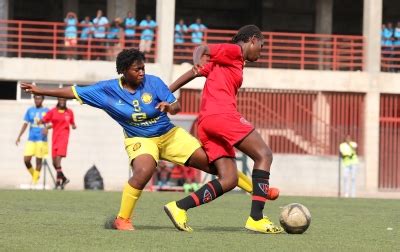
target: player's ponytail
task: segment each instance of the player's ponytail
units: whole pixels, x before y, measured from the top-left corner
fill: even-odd
[[[243,42],[245,43],[247,42],[254,36],[259,39],[263,39],[263,36],[260,29],[255,25],[247,25],[242,27],[238,30],[238,31],[233,37],[231,41],[233,43]]]

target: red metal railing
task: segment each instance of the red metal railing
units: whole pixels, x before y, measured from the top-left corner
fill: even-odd
[[[386,72],[399,72],[400,70],[400,45],[396,45],[392,46],[382,46],[381,49],[381,71]]]
[[[136,28],[135,37],[131,40],[125,40],[124,36],[118,39],[96,38],[80,39],[83,26],[78,25],[77,44],[73,46],[67,46],[65,42],[64,31],[65,27],[65,23],[55,22],[19,21],[11,20],[0,20],[0,55],[10,57],[20,57],[49,58],[58,59],[69,58],[91,60],[101,59],[104,60],[115,60],[116,56],[121,49],[128,47],[138,47],[140,42],[140,34],[141,28]],[[157,47],[157,30],[155,36],[150,53],[145,53],[150,62],[155,62]]]
[[[359,70],[363,70],[364,55],[363,54],[363,36],[326,35],[320,34],[305,34],[287,33],[265,32],[263,33],[265,40],[260,59],[255,63],[248,64],[247,66],[252,66],[272,68],[301,69],[336,70],[354,71]],[[184,37],[187,42],[180,44],[175,44],[174,55],[175,63],[191,62],[193,49],[197,45],[188,41],[192,38],[188,35]],[[204,31],[204,43],[225,43],[230,41],[236,31],[228,30],[217,30],[209,29]]]
[[[239,110],[257,129],[275,153],[287,153],[321,155],[338,155],[338,146],[349,133],[359,144],[359,154],[364,155],[363,142],[364,94],[350,93],[296,91],[261,89],[242,89],[238,94],[237,101]],[[180,99],[183,112],[192,113],[198,112],[201,95],[201,90],[182,89]]]
[[[379,188],[384,189],[400,189],[400,117],[400,95],[382,94],[380,98],[380,139],[379,158],[380,156],[379,165]]]
[[[264,32],[265,41],[260,58],[256,63],[247,64],[250,66],[274,68],[301,69],[338,70],[354,71],[363,69],[363,40],[361,36],[282,33]],[[140,39],[140,29],[138,27],[133,41],[124,41],[124,39],[99,39],[91,38],[87,40],[79,39],[77,45],[72,47],[65,46],[64,35],[65,23],[54,22],[19,21],[11,20],[0,20],[0,52],[2,56],[17,57],[62,58],[96,59],[100,58],[104,60],[114,60],[118,51],[127,46],[138,47]],[[190,34],[184,37],[187,42],[180,44],[175,44],[174,55],[174,63],[191,62],[193,48],[198,45],[190,42]],[[220,43],[229,41],[236,31],[228,30],[217,30],[209,29],[204,31],[204,43]],[[157,36],[157,31],[151,51],[146,56],[152,63],[156,57]],[[78,30],[78,38],[81,33],[81,29]]]

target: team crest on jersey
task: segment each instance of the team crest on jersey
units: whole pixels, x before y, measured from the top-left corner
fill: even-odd
[[[137,142],[139,143],[135,143],[132,148],[134,150],[132,151],[136,151],[141,147],[141,143]]]
[[[203,203],[206,203],[212,200],[212,196],[209,190],[207,188],[204,192],[203,197]]]
[[[152,101],[152,95],[148,93],[144,93],[141,97],[141,98],[143,102],[143,103],[148,104],[150,104]]]
[[[266,196],[268,192],[269,185],[264,183],[258,183],[259,188],[263,191]]]

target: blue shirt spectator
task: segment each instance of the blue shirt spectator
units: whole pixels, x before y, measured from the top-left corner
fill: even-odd
[[[94,38],[105,38],[106,36],[106,28],[108,24],[109,23],[107,18],[103,16],[102,10],[99,10],[98,9],[96,18],[93,20],[94,28]]]
[[[192,42],[194,43],[201,44],[203,40],[203,31],[208,28],[207,27],[201,23],[201,19],[199,18],[197,18],[196,21],[196,23],[191,24],[189,27],[189,29],[192,33]]]
[[[400,22],[398,22],[394,30],[394,39],[395,39],[393,43],[396,46],[400,46]]]
[[[121,25],[122,21],[122,19],[120,18],[116,18],[112,23],[109,30],[107,34],[107,38],[110,39],[117,39],[121,37],[120,34],[120,32],[123,32],[123,29]]]
[[[139,25],[139,27],[142,27],[143,29],[141,35],[141,40],[150,41],[152,41],[154,37],[154,30],[157,25],[155,21],[153,20],[152,19],[150,15],[146,15],[146,19],[141,21]]]
[[[86,16],[84,20],[82,20],[80,24],[82,28],[81,32],[80,37],[82,40],[87,40],[90,36],[91,38],[94,28],[93,29],[93,24],[90,20],[90,17],[88,16]]]
[[[178,24],[176,24],[175,29],[175,43],[178,44],[184,43],[184,36],[187,31],[188,31],[188,27],[184,24],[184,20],[182,19],[180,19]]]
[[[72,38],[77,38],[77,26],[78,22],[76,14],[72,12],[68,12],[65,19],[64,18],[65,28],[65,38],[74,39]]]
[[[125,36],[129,38],[133,38],[135,34],[135,29],[134,29],[137,24],[137,22],[133,15],[131,11],[128,11],[127,16],[124,21],[125,31]]]
[[[382,35],[383,41],[383,46],[392,46],[393,44],[393,37],[394,31],[392,27],[392,23],[388,23],[386,27],[383,27]]]

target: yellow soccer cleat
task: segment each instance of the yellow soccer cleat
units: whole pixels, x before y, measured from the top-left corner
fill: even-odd
[[[247,221],[245,227],[246,229],[257,232],[269,234],[276,234],[281,233],[283,232],[283,228],[279,226],[277,226],[271,221],[270,221],[268,217],[264,216],[263,219],[256,221],[250,216]]]
[[[176,201],[172,201],[164,206],[164,209],[166,213],[169,217],[170,219],[178,230],[189,232],[192,232],[193,230],[187,223],[187,211],[180,208],[176,205]]]

